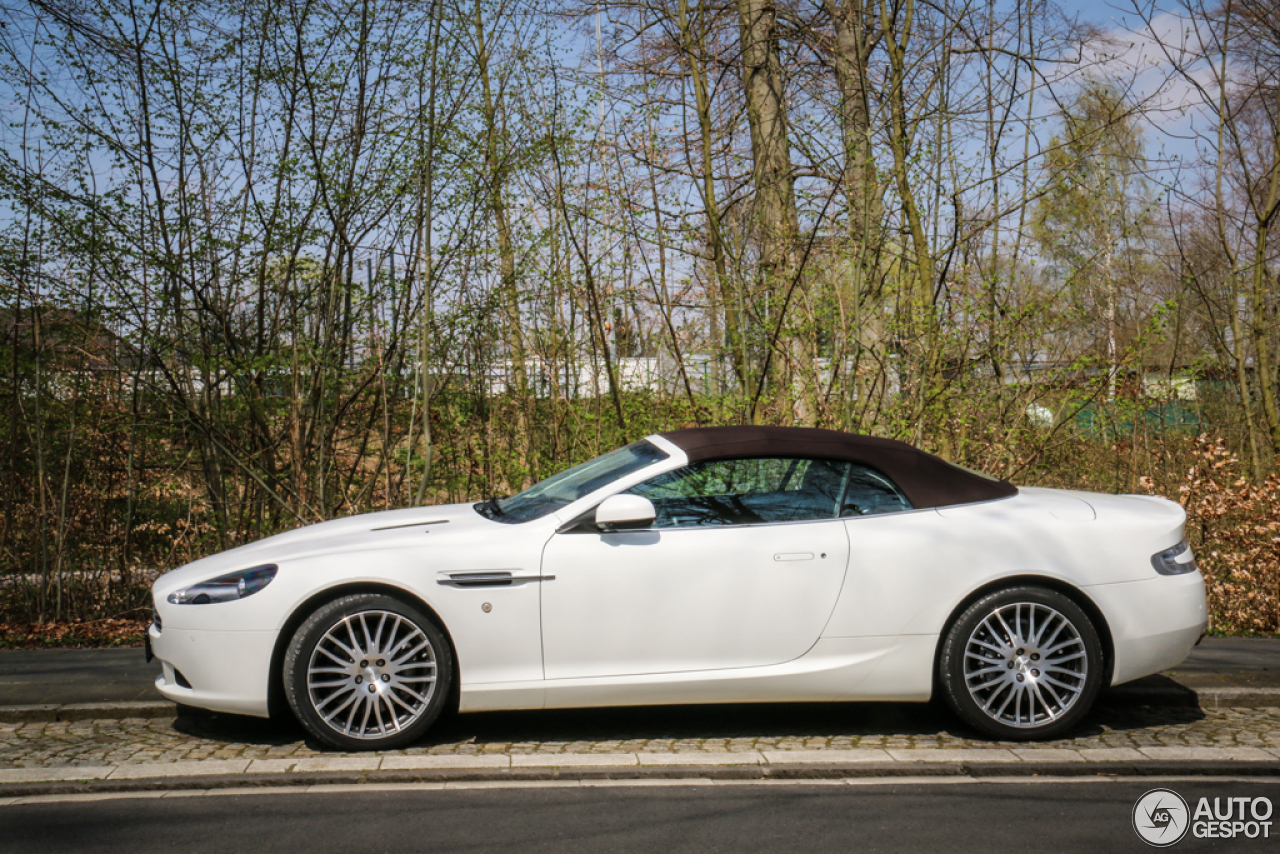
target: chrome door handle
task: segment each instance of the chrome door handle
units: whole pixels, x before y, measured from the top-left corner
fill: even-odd
[[[809,552],[801,553],[776,553],[773,558],[777,562],[787,561],[805,561],[814,559],[814,554]]]

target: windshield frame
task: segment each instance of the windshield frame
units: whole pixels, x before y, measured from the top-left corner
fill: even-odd
[[[551,516],[601,491],[627,480],[638,472],[647,472],[657,465],[671,463],[673,454],[648,439],[643,439],[590,459],[542,480],[515,495],[505,498],[493,498],[473,505],[476,512],[488,519],[509,524],[519,524]]]

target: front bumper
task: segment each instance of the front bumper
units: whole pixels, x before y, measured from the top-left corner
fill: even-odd
[[[191,631],[165,625],[162,630],[153,624],[148,628],[147,641],[162,670],[156,681],[156,687],[165,698],[180,704],[217,711],[264,717],[269,715],[270,664],[276,633],[269,631]]]

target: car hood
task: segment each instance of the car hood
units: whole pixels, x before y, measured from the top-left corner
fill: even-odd
[[[279,534],[203,558],[162,575],[154,584],[157,594],[223,574],[270,563],[280,563],[321,555],[353,551],[367,552],[371,550],[417,547],[428,542],[455,541],[459,538],[492,536],[495,529],[507,527],[485,518],[475,511],[474,504],[468,503],[378,512],[325,521]]]

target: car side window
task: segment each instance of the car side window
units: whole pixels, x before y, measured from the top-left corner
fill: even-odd
[[[699,462],[657,477],[631,489],[629,493],[649,498],[656,510],[655,528],[739,525],[833,519],[841,515],[841,499],[855,467],[849,462],[798,458],[751,458]]]
[[[850,466],[849,478],[845,490],[840,515],[845,517],[900,512],[913,509],[911,504],[894,483],[882,474],[870,468],[855,464]]]

